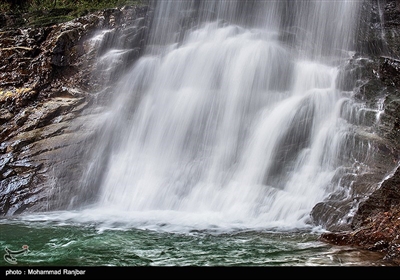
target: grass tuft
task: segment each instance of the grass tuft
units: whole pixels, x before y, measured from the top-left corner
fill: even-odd
[[[72,20],[72,19],[87,15],[89,13],[101,10],[131,5],[129,6],[144,4],[149,0],[6,0],[0,2],[0,13],[4,14],[23,15],[23,17],[29,19],[24,23],[27,25],[42,26],[60,23]]]

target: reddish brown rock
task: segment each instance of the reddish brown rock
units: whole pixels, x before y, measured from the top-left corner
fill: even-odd
[[[396,262],[400,264],[400,194],[399,190],[400,186],[400,169],[398,169],[393,176],[384,182],[381,187],[370,196],[367,200],[360,204],[359,208],[353,220],[352,226],[353,230],[345,232],[335,232],[325,233],[321,235],[321,240],[337,245],[357,246],[361,248],[385,253],[385,260]]]

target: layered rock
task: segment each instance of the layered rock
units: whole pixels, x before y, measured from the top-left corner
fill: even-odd
[[[383,252],[386,260],[392,261],[396,264],[400,264],[400,190],[400,104],[400,41],[398,37],[400,30],[400,1],[369,1],[368,5],[372,15],[368,34],[364,33],[361,41],[359,61],[363,61],[364,65],[359,77],[364,81],[357,92],[356,98],[367,103],[377,103],[381,99],[379,120],[373,129],[374,135],[383,140],[380,145],[376,146],[375,155],[382,155],[370,162],[371,172],[357,177],[352,187],[370,191],[362,192],[353,215],[349,221],[349,225],[345,230],[333,227],[329,228],[330,232],[321,235],[321,240],[338,245],[354,246],[370,250]]]
[[[22,212],[64,208],[77,203],[62,195],[65,191],[80,194],[82,199],[93,198],[88,190],[81,194],[78,181],[72,183],[70,178],[79,178],[82,172],[83,158],[90,151],[90,147],[86,145],[95,134],[90,122],[96,120],[97,114],[89,109],[94,100],[113,98],[96,92],[104,86],[112,86],[112,78],[105,79],[96,63],[97,57],[113,46],[109,39],[108,44],[99,44],[94,38],[100,32],[105,30],[108,35],[117,34],[121,39],[116,47],[133,49],[120,67],[127,67],[138,57],[146,35],[147,15],[148,9],[144,7],[126,7],[102,11],[65,23],[46,27],[28,28],[4,28],[0,33],[0,122],[1,126],[0,137],[0,215],[14,215]]]
[[[376,191],[365,201],[361,203],[354,217],[352,225],[353,230],[344,232],[332,232],[321,234],[321,240],[338,245],[356,246],[365,249],[376,251],[384,252],[384,259],[400,265],[400,194],[399,190],[400,182],[400,170],[398,169],[392,177],[383,182],[382,186]]]

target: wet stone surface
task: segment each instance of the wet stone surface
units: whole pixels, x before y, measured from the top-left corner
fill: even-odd
[[[384,22],[377,24],[377,18],[370,29],[369,34],[364,33],[361,42],[371,41],[372,46],[375,39],[384,34],[386,39],[376,52],[370,52],[367,48],[363,48],[355,65],[363,63],[364,67],[358,68],[357,73],[360,83],[355,96],[361,101],[372,104],[378,104],[377,100],[381,100],[381,113],[379,121],[373,129],[374,134],[384,141],[372,142],[376,149],[374,153],[378,155],[370,164],[371,169],[368,176],[358,176],[352,187],[360,190],[360,198],[355,214],[351,218],[345,228],[331,227],[331,232],[322,234],[321,240],[330,243],[342,246],[352,246],[382,253],[385,260],[389,261],[396,265],[400,265],[400,171],[399,167],[400,157],[400,57],[400,42],[398,35],[400,31],[400,3],[396,1],[386,1],[382,10]],[[375,1],[367,2],[373,14],[379,10]],[[318,206],[319,208],[328,207],[325,205],[333,205],[332,209],[337,210],[333,202],[327,201]],[[318,219],[318,213],[315,217]]]
[[[99,46],[93,43],[92,39],[98,31],[105,30],[118,34],[126,32],[126,40],[121,41],[121,47],[128,47],[132,40],[136,40],[136,54],[129,57],[126,64],[131,63],[137,58],[143,43],[147,12],[147,8],[138,6],[100,11],[72,21],[45,27],[11,28],[13,21],[9,20],[10,25],[0,30],[0,205],[0,215],[7,216],[27,212],[64,208],[71,203],[66,199],[53,199],[56,193],[62,193],[64,198],[77,191],[79,180],[71,182],[70,177],[79,178],[82,172],[82,158],[91,150],[87,145],[96,133],[90,125],[98,116],[89,109],[94,98],[99,99],[96,91],[103,86],[103,79],[97,72],[96,58],[100,55]],[[103,53],[114,45],[100,46]],[[103,97],[104,102],[112,97]]]

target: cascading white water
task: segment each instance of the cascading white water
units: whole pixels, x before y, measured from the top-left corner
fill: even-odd
[[[120,81],[115,101],[105,119],[114,134],[113,139],[107,135],[99,139],[100,143],[111,141],[109,164],[104,172],[98,208],[126,212],[132,217],[157,220],[190,224],[215,225],[228,224],[268,227],[297,227],[306,225],[311,208],[326,197],[336,187],[332,180],[340,164],[338,158],[348,131],[343,115],[343,103],[349,98],[337,89],[338,64],[349,49],[357,16],[359,1],[247,1],[216,1],[159,1],[156,6],[155,16],[146,53]],[[192,13],[197,10],[198,25],[183,33],[178,27],[183,13]]]

